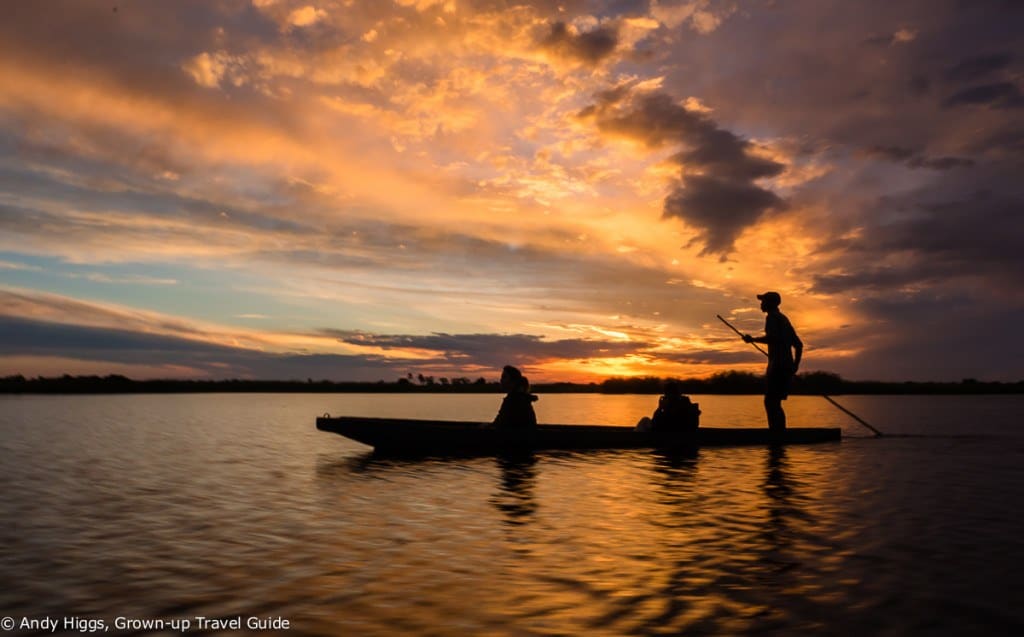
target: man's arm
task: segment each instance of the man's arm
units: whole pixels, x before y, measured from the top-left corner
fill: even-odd
[[[792,332],[793,343],[792,344],[794,352],[794,375],[799,368],[801,362],[803,349],[803,344],[794,329],[790,325]]]
[[[749,343],[759,343],[768,344],[777,341],[778,329],[777,322],[773,320],[773,316],[767,315],[765,322],[765,335],[754,337],[747,334],[744,335],[743,340]]]

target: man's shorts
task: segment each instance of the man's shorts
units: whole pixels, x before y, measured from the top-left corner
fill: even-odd
[[[776,373],[766,375],[765,388],[765,397],[780,400],[787,400],[792,383],[793,375],[788,373]]]

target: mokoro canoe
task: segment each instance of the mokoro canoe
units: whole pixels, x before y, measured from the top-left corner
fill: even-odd
[[[372,447],[382,453],[422,454],[493,454],[513,450],[554,450],[652,448],[678,448],[778,444],[803,444],[839,441],[842,434],[840,428],[788,428],[781,436],[765,428],[730,428],[700,427],[694,432],[643,432],[627,426],[565,425],[544,424],[532,429],[497,429],[474,422],[353,417],[331,417],[326,415],[316,419],[317,429],[335,433]]]

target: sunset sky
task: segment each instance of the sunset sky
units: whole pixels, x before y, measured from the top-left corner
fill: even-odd
[[[396,379],[407,374],[494,379],[503,363],[521,364],[533,380],[587,381],[626,375],[701,376],[729,369],[760,371],[764,359],[714,318],[720,313],[751,333],[764,327],[754,294],[775,289],[806,344],[804,370],[831,370],[849,378],[893,380],[1020,380],[1024,372],[1024,5],[1014,0],[539,0],[196,0],[5,2],[0,32],[0,375],[121,374],[136,378]]]

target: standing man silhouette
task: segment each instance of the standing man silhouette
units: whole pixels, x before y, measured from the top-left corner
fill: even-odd
[[[780,433],[786,429],[786,417],[781,402],[787,399],[793,377],[797,373],[802,356],[803,344],[789,320],[779,309],[781,298],[780,293],[770,291],[756,296],[761,301],[760,308],[766,315],[764,336],[753,337],[748,334],[743,334],[743,340],[749,343],[753,342],[768,344],[768,364],[766,372],[766,378],[764,402],[769,428]]]

